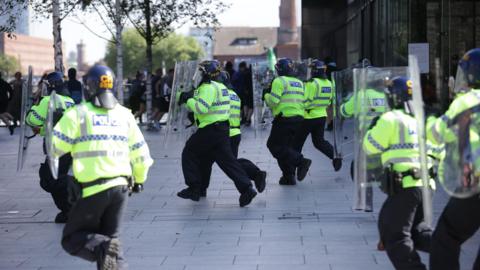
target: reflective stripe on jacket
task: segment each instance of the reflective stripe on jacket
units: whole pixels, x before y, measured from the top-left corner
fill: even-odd
[[[25,120],[26,124],[32,127],[40,127],[40,135],[44,136],[45,132],[44,131],[44,126],[47,116],[48,112],[48,108],[50,100],[50,96],[44,96],[40,101],[38,105],[33,105],[27,115]],[[62,108],[65,109],[69,108],[75,105],[74,101],[70,97],[57,94],[57,96],[61,103]]]
[[[241,134],[240,126],[241,118],[241,101],[237,94],[232,90],[227,90],[229,91],[230,99],[230,116],[229,121],[230,127],[229,136],[232,137]]]

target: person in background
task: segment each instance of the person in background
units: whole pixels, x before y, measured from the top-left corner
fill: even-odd
[[[75,68],[70,68],[68,71],[68,80],[66,84],[66,87],[69,93],[70,93],[70,97],[74,100],[75,104],[80,104],[83,98],[83,95],[82,86],[81,82],[76,79],[77,71]]]
[[[13,125],[9,126],[10,135],[13,135],[14,131],[14,130],[18,125],[18,121],[20,121],[21,110],[22,102],[22,93],[23,81],[21,72],[16,72],[15,75],[15,79],[9,84],[11,85],[13,90],[7,108],[7,112],[12,116],[13,120]]]
[[[231,61],[227,61],[225,65],[225,71],[229,74],[230,78],[233,78],[236,72],[234,68],[234,66],[232,62]]]
[[[129,104],[133,114],[135,118],[139,118],[140,123],[142,123],[142,116],[146,110],[146,102],[144,96],[146,90],[145,75],[141,72],[137,70],[136,79],[132,80],[131,87],[131,94],[129,100]]]
[[[152,118],[148,126],[148,129],[152,131],[157,130],[158,126],[157,124],[163,115],[164,114],[160,112],[160,104],[162,96],[161,93],[161,83],[163,75],[163,72],[161,68],[157,68],[159,69],[156,69],[155,73],[152,77],[152,89],[153,87],[152,99],[153,113]]]
[[[2,77],[2,72],[0,72],[0,113],[4,113],[7,109],[8,104],[9,100],[13,93],[12,94],[13,90],[12,88]]]

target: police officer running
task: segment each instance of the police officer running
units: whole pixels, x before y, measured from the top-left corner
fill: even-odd
[[[72,161],[71,154],[65,154],[59,159],[58,175],[58,179],[54,179],[50,170],[47,159],[40,166],[39,172],[40,180],[40,185],[45,191],[50,193],[57,207],[61,211],[55,218],[55,223],[65,223],[68,218],[68,214],[72,206],[72,198],[69,198],[69,186],[73,187],[72,179],[68,174]],[[45,135],[45,127],[52,90],[56,92],[56,97],[59,101],[57,105],[62,108],[57,108],[58,118],[60,117],[62,112],[68,108],[74,106],[75,102],[71,98],[67,96],[66,90],[64,86],[63,75],[59,72],[53,72],[48,74],[43,82],[47,95],[41,98],[39,104],[32,106],[27,115],[25,120],[26,124],[32,128],[36,134]]]
[[[476,179],[476,187],[471,187],[473,192],[462,198],[451,197],[439,219],[432,238],[432,248],[430,258],[430,270],[460,270],[459,257],[462,244],[474,235],[480,226],[480,197],[478,193],[480,188],[478,180],[480,176],[478,169],[478,156],[465,157],[474,159],[470,161],[475,165],[459,167],[458,161],[445,170],[459,171],[465,179],[459,180],[464,184],[475,181],[466,179]],[[460,140],[466,140],[465,144],[472,147],[472,152],[480,153],[478,146],[478,125],[468,129],[469,134],[459,135],[460,129],[454,123],[461,120],[462,116],[468,114],[478,117],[480,104],[480,48],[476,48],[467,52],[459,62],[455,87],[457,96],[448,109],[440,118],[427,121],[427,138],[433,142],[439,144],[444,143],[454,145],[461,145]],[[478,254],[472,269],[480,269],[480,258]],[[447,152],[448,157],[455,156],[455,151]],[[458,187],[454,192],[462,192],[462,188]],[[445,179],[442,181],[455,181],[458,179]]]
[[[431,230],[424,221],[422,202],[422,189],[423,183],[420,174],[420,155],[418,146],[417,123],[408,106],[408,102],[412,99],[412,83],[407,77],[396,77],[391,80],[387,93],[389,105],[392,110],[381,115],[378,121],[373,121],[363,140],[363,147],[368,155],[381,154],[381,160],[387,174],[381,184],[381,188],[388,196],[379,214],[378,224],[380,235],[389,258],[396,269],[426,269],[416,250],[429,251],[431,235]]]
[[[311,160],[303,157],[301,153],[294,148],[294,141],[295,135],[304,120],[304,112],[305,94],[303,84],[300,80],[294,77],[294,68],[292,60],[285,58],[279,60],[275,66],[278,76],[273,80],[271,90],[264,95],[265,103],[271,108],[275,118],[272,124],[271,132],[267,142],[267,146],[273,157],[277,159],[277,162],[283,174],[279,182],[280,185],[296,185],[295,175],[300,182],[306,177],[309,168],[311,164]]]
[[[133,192],[140,192],[147,177],[148,171],[153,162],[150,156],[149,149],[139,128],[130,110],[118,104],[113,92],[114,75],[109,67],[97,65],[89,70],[86,76],[86,87],[88,95],[88,102],[79,105],[67,111],[53,129],[53,139],[54,155],[57,157],[70,152],[73,158],[73,169],[74,175],[82,187],[82,198],[78,200],[71,210],[68,221],[63,231],[62,246],[69,254],[97,263],[98,269],[120,269],[124,266],[119,237],[120,224],[126,207],[129,190]]]
[[[340,170],[342,165],[342,158],[334,158],[334,152],[333,147],[329,142],[324,139],[324,132],[327,115],[327,108],[332,102],[332,84],[327,78],[326,72],[327,66],[321,61],[314,59],[310,65],[312,77],[309,81],[305,82],[305,93],[306,97],[305,118],[295,135],[294,142],[294,146],[297,151],[301,153],[304,144],[308,136],[311,135],[313,144],[318,150],[331,159],[335,171]]]
[[[197,125],[198,129],[187,141],[182,153],[182,168],[187,188],[177,193],[179,197],[195,201],[199,201],[203,186],[202,182],[203,162],[205,158],[211,157],[235,184],[236,188],[241,194],[239,200],[240,208],[250,204],[257,193],[253,188],[250,180],[233,154],[231,147],[229,134],[230,98],[228,89],[212,81],[220,74],[220,64],[216,60],[204,61],[199,64],[199,70],[202,74],[202,79],[196,91],[184,92],[180,95],[179,105],[185,104],[188,109],[194,113],[194,118]]]
[[[261,170],[250,160],[243,158],[238,158],[239,147],[241,140],[241,131],[240,127],[241,117],[241,101],[238,95],[232,90],[232,86],[230,82],[229,74],[223,70],[213,83],[217,84],[222,89],[227,88],[229,93],[230,101],[230,112],[229,121],[230,127],[229,131],[231,150],[243,169],[251,180],[253,181],[258,192],[262,193],[266,186],[266,178],[267,174],[266,171]],[[207,193],[206,191],[209,185],[213,160],[206,158],[203,167],[202,178],[203,188],[201,191],[201,196],[205,197]]]

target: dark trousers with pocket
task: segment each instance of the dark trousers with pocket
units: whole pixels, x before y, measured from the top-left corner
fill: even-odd
[[[397,270],[426,270],[426,266],[422,263],[417,250],[428,252],[430,251],[430,247],[432,231],[424,221],[422,193],[421,188],[404,188],[400,192],[387,198],[382,207],[379,214],[378,224],[381,240],[382,240],[389,259]]]
[[[85,198],[79,199],[71,210],[68,220],[64,228],[61,243],[64,250],[70,254],[92,262],[96,261],[96,257],[95,248],[112,239],[119,237],[120,226],[127,203],[128,199],[128,187],[125,185],[121,186],[117,186]],[[123,260],[121,252],[118,257],[121,265]]]
[[[294,148],[294,138],[303,121],[303,117],[291,117],[287,118],[281,117],[276,117],[273,122],[270,135],[267,141],[267,146],[272,155],[276,160],[284,176],[289,177],[294,177],[296,168],[301,162],[303,158],[302,154]]]
[[[249,179],[253,180],[259,174],[260,170],[253,162],[247,159],[242,158],[238,158],[239,147],[241,140],[241,134],[231,137],[230,136],[230,141],[232,152],[240,165],[247,175]],[[202,189],[208,189],[210,182],[212,167],[214,161],[212,157],[204,159],[202,167]]]
[[[221,169],[229,178],[233,180],[237,190],[241,193],[246,192],[252,185],[247,175],[233,154],[231,147],[229,136],[229,126],[228,122],[218,122],[198,129],[187,141],[182,153],[182,168],[186,185],[197,190],[204,188],[204,178],[207,173],[210,174],[213,162],[216,162]]]
[[[312,142],[314,147],[330,159],[334,159],[334,150],[332,145],[328,141],[324,139],[324,132],[326,117],[319,117],[321,118],[309,119],[305,119],[298,130],[295,135],[294,142],[294,146],[297,152],[302,152],[303,147],[308,135],[311,135]]]
[[[451,198],[445,208],[440,217],[432,237],[432,248],[430,258],[430,270],[460,270],[459,258],[461,249],[461,245],[476,233],[480,226],[480,198],[478,194],[477,195],[466,199]],[[478,254],[472,269],[476,270],[480,270],[480,254]]]

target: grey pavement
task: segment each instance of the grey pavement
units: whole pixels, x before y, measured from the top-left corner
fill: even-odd
[[[161,134],[144,132],[156,164],[152,168],[143,193],[131,197],[123,225],[122,236],[126,257],[131,269],[194,270],[311,270],[349,270],[364,269],[377,270],[393,269],[385,253],[375,250],[378,239],[376,223],[378,211],[385,197],[377,190],[374,197],[375,209],[373,213],[352,211],[352,183],[349,176],[350,160],[346,159],[343,169],[338,173],[334,172],[328,160],[313,148],[309,139],[304,148],[305,155],[313,159],[313,165],[306,179],[294,187],[283,187],[278,185],[280,171],[264,144],[269,131],[259,132],[256,137],[251,130],[244,130],[244,135],[239,155],[250,159],[268,172],[266,192],[258,195],[252,204],[244,208],[238,208],[238,194],[233,184],[218,168],[214,169],[211,187],[206,198],[197,203],[178,198],[175,193],[184,187],[180,159],[182,144],[180,140],[169,143],[167,148],[163,148],[163,138]],[[43,160],[40,138],[32,139],[25,168],[21,173],[16,173],[16,154],[18,147],[18,137],[9,136],[6,129],[0,128],[0,269],[95,269],[95,265],[67,255],[60,247],[60,238],[63,226],[52,223],[57,211],[50,196],[39,187],[38,172],[39,163]],[[477,252],[480,238],[478,234],[464,245],[461,257],[462,269],[470,269]],[[439,190],[435,196],[435,217],[439,215],[447,200],[446,194]],[[428,258],[425,253],[421,255],[425,263]],[[351,149],[353,145],[346,145],[347,149]]]

